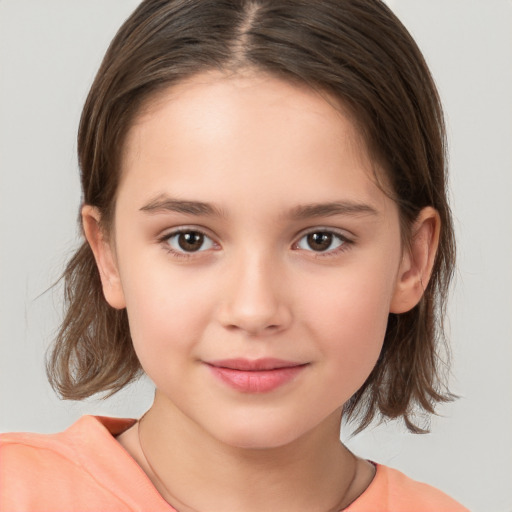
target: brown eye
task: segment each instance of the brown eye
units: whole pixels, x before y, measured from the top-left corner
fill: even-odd
[[[307,235],[307,242],[310,248],[315,251],[324,251],[328,249],[331,245],[333,237],[331,233],[314,233]]]
[[[188,252],[194,252],[198,250],[202,247],[204,240],[204,235],[198,232],[187,232],[178,234],[178,243],[181,249]]]
[[[315,232],[312,232],[303,236],[297,244],[297,247],[301,249],[316,252],[322,252],[333,251],[348,241],[342,237],[342,236],[332,232],[326,231],[319,231]]]
[[[203,251],[212,248],[214,244],[212,240],[204,234],[198,231],[189,230],[191,231],[181,231],[170,235],[166,240],[173,251],[180,253],[189,253]]]

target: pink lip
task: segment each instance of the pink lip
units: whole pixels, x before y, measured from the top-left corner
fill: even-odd
[[[240,359],[233,359],[214,361],[206,363],[214,375],[225,383],[236,390],[248,393],[263,393],[272,391],[292,380],[308,365],[306,364],[269,358],[254,360]]]

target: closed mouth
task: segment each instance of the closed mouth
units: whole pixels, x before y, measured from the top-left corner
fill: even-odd
[[[243,359],[233,359],[213,361],[206,363],[214,376],[230,388],[246,394],[258,394],[271,392],[295,380],[309,363],[301,363],[270,358],[253,360]]]
[[[207,362],[206,364],[215,367],[233,370],[255,372],[262,371],[266,371],[303,366],[309,363],[304,363],[289,361],[273,358],[264,358],[252,360],[243,358],[237,358],[235,359],[230,359]]]

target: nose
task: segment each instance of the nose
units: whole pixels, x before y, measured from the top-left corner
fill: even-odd
[[[218,311],[218,319],[223,326],[230,330],[239,330],[253,336],[259,336],[273,334],[283,331],[290,325],[292,318],[292,312],[286,299],[287,293],[282,274],[269,258],[262,255],[252,255],[241,259],[229,269],[227,278],[224,282],[221,301]]]

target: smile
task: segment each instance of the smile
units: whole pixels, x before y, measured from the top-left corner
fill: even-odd
[[[272,391],[280,387],[289,382],[305,369],[308,363],[305,364],[268,358],[266,359],[251,360],[243,359],[233,359],[210,362],[206,363],[213,375],[224,383],[238,391],[249,393],[264,393]]]

